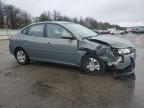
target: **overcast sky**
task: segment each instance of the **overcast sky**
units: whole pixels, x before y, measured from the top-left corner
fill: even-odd
[[[56,10],[60,11],[63,15],[66,15],[72,17],[81,17],[79,16],[85,17],[90,16],[97,19],[99,21],[112,23],[110,24],[118,24],[122,26],[144,26],[144,0],[7,0],[6,2],[13,5],[17,6],[17,7],[27,11],[28,12],[33,16],[39,16],[43,11],[47,11],[47,10],[51,11]]]

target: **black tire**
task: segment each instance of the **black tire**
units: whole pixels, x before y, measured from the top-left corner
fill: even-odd
[[[103,75],[105,71],[106,67],[106,65],[104,61],[96,55],[90,54],[89,54],[84,57],[83,58],[81,61],[81,71],[84,73],[91,75],[99,75],[97,74],[102,75]],[[97,65],[99,65],[100,68],[98,69],[93,69],[95,70],[91,69],[87,69],[91,66],[88,65],[91,63],[91,59],[92,57],[95,61],[96,59],[95,65],[99,66]]]
[[[20,48],[16,50],[15,54],[15,58],[16,58],[18,63],[22,65],[26,65],[30,63],[30,60],[28,55],[25,50],[24,50],[21,48]],[[23,59],[21,60],[20,61],[19,54],[20,53],[22,53]]]

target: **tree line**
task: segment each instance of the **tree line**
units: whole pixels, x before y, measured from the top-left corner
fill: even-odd
[[[76,17],[72,18],[65,15],[62,15],[62,13],[56,10],[55,10],[51,12],[50,11],[46,11],[42,13],[39,17],[35,18],[34,17],[34,22],[45,21],[65,21],[77,23],[87,27],[91,29],[97,29],[104,30],[110,28],[125,29],[121,27],[118,25],[114,25],[113,23],[113,25],[109,23],[105,22],[106,23],[100,22],[98,22],[95,18],[89,17],[84,18],[82,17],[78,18]]]
[[[31,15],[27,13],[27,12],[16,7],[12,5],[6,4],[4,4],[2,0],[0,0],[0,28],[4,29],[5,28],[14,29],[18,29],[27,25],[31,23]]]
[[[62,14],[61,12],[55,10],[51,12],[50,11],[46,11],[42,13],[41,13],[39,17],[33,17],[28,13],[27,12],[16,7],[12,5],[6,4],[5,4],[0,0],[0,28],[1,28],[18,29],[30,24],[33,22],[48,21],[65,21],[74,22],[85,26],[91,29],[106,29],[111,28],[124,29],[118,25],[115,25],[105,22],[106,23],[102,22],[98,22],[95,18],[89,17],[84,18],[82,17],[78,18],[76,17],[72,18]]]

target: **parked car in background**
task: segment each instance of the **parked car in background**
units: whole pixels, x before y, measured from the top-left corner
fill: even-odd
[[[135,45],[132,43],[124,39],[116,37],[110,36],[99,36],[93,31],[83,26],[71,22],[49,21],[47,22],[41,22],[30,25],[24,28],[19,32],[13,36],[12,36],[10,40],[9,47],[11,54],[13,54],[19,63],[23,65],[29,64],[31,60],[43,61],[57,63],[70,65],[74,66],[78,66],[81,68],[82,72],[89,74],[103,74],[105,71],[106,67],[113,69],[115,73],[115,77],[119,76],[120,75],[128,75],[133,74],[135,66],[135,62],[136,54]]]
[[[111,31],[110,34],[113,35],[123,35],[127,33],[125,30],[113,30],[115,31]]]
[[[131,30],[132,33],[137,34],[144,34],[144,27],[139,27],[141,28],[136,28]]]
[[[102,30],[101,29],[100,34],[110,34],[110,31],[106,30]]]

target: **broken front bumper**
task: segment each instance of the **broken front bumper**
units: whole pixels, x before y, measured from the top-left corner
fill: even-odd
[[[130,54],[124,55],[122,56],[122,60],[115,61],[117,62],[114,64],[114,65],[116,72],[117,76],[125,76],[133,74],[134,72],[135,67],[136,53],[132,53]]]

